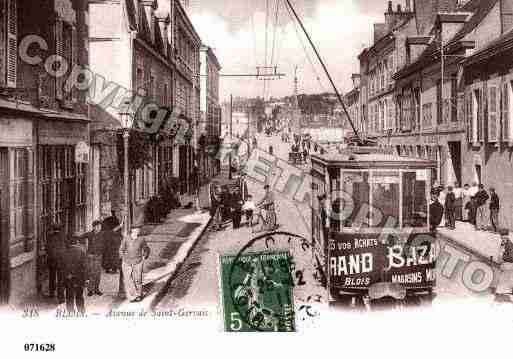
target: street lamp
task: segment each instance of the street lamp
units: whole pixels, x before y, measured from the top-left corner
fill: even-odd
[[[129,110],[129,103],[125,103],[124,109],[119,113],[119,117],[123,131],[124,164],[123,168],[124,172],[124,204],[125,210],[123,216],[123,238],[128,240],[130,224],[129,221],[130,220],[129,211],[129,166],[128,162],[129,160],[128,156],[129,142],[130,130],[132,127],[134,118],[132,114]],[[122,270],[120,269],[118,296],[123,297],[125,296]]]

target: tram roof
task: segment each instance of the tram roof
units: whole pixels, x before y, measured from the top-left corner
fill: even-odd
[[[424,168],[436,167],[436,162],[431,160],[402,156],[386,152],[377,148],[375,149],[358,148],[356,149],[349,149],[345,150],[341,153],[327,153],[323,155],[312,155],[312,161],[325,165],[327,167],[363,167],[367,168],[374,167],[383,167],[381,166],[401,168],[403,166],[410,166]]]

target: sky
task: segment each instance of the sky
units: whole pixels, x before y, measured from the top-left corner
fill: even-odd
[[[222,67],[221,73],[227,74],[256,73],[256,66],[265,66],[267,52],[267,65],[278,66],[279,72],[285,73],[286,77],[279,80],[269,81],[266,97],[282,97],[293,93],[294,68],[298,65],[299,93],[318,93],[327,91],[332,92],[331,86],[297,22],[293,22],[283,0],[190,0],[189,15],[203,42],[214,49]],[[387,0],[290,0],[302,19],[305,26],[323,58],[338,89],[343,93],[351,88],[351,74],[359,72],[357,56],[372,40],[373,22],[383,22],[387,4]],[[251,78],[220,78],[220,95],[222,100],[226,100],[230,95],[247,97],[264,96],[264,81]],[[267,43],[266,47],[266,7],[268,10]],[[277,27],[275,23],[277,1],[279,1]],[[399,0],[394,0],[395,7]],[[305,53],[305,46],[310,60]]]

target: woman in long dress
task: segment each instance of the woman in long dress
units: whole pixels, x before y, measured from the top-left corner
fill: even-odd
[[[124,238],[119,249],[119,253],[122,260],[122,269],[126,295],[128,300],[132,302],[137,302],[142,300],[143,296],[143,289],[142,285],[143,277],[143,270],[144,260],[148,258],[150,253],[150,249],[145,240],[139,237],[139,228],[133,228],[128,238]]]

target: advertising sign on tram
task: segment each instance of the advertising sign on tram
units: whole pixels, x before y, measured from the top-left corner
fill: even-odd
[[[330,240],[328,264],[330,276],[330,284],[332,288],[341,289],[364,289],[373,284],[383,282],[398,283],[407,288],[425,288],[435,285],[435,266],[436,260],[433,246],[427,241],[419,243],[415,240],[415,245],[410,246],[391,241],[385,243],[379,238],[373,238],[367,237],[363,234],[348,236],[341,234]]]

